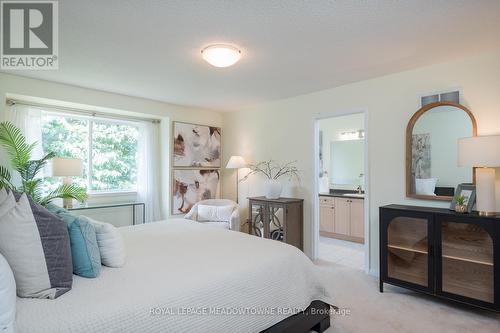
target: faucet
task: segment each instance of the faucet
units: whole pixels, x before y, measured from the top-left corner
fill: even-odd
[[[358,193],[358,194],[362,194],[363,190],[362,192],[362,187],[363,186],[359,185],[358,186],[356,189]]]

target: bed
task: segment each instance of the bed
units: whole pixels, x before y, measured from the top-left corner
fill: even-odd
[[[167,222],[160,222],[121,228],[127,251],[127,264],[122,268],[103,268],[101,276],[95,279],[87,279],[75,276],[72,290],[55,300],[27,299],[18,298],[16,324],[18,333],[31,332],[224,332],[308,332],[311,328],[321,332],[329,326],[329,306],[333,301],[326,291],[316,268],[302,252],[294,247],[275,241],[262,239],[242,233],[225,230],[182,219],[172,219]]]

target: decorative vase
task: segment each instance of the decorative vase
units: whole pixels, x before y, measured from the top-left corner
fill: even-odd
[[[282,190],[282,184],[276,180],[274,179],[270,179],[266,181],[265,186],[265,197],[268,199],[276,199],[280,198]]]
[[[467,213],[467,205],[458,205],[458,203],[455,207],[455,211],[458,213]]]

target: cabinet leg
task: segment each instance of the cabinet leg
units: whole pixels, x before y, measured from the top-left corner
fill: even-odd
[[[383,282],[384,281],[380,280],[379,285],[379,289],[380,293],[383,293]]]

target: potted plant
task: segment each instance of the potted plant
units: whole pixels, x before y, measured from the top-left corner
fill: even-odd
[[[462,195],[461,195],[456,198],[456,202],[455,211],[458,213],[466,213],[467,211],[467,207],[466,198]]]
[[[27,194],[36,202],[44,206],[57,198],[71,198],[83,202],[87,197],[86,189],[73,184],[64,184],[49,193],[45,194],[41,187],[42,179],[36,176],[56,154],[52,152],[48,153],[40,159],[36,160],[31,159],[31,155],[38,142],[30,144],[26,143],[26,139],[19,129],[10,122],[0,122],[0,144],[5,150],[10,160],[12,169],[19,174],[21,180],[19,185],[14,185],[9,168],[0,165],[0,189],[5,188]]]
[[[256,174],[261,174],[267,178],[265,184],[265,197],[269,199],[277,199],[281,196],[282,188],[282,184],[278,180],[283,177],[288,177],[289,180],[295,179],[300,181],[299,172],[298,168],[295,165],[296,161],[293,161],[282,164],[277,163],[273,160],[266,161],[263,161],[256,164],[249,164],[250,172],[240,181],[245,181],[249,176]]]

